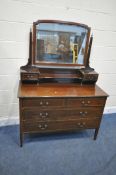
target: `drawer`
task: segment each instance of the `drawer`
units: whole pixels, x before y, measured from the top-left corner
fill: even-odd
[[[67,110],[67,117],[68,115],[70,119],[74,119],[81,118],[79,119],[83,118],[81,119],[87,118],[91,118],[89,119],[96,118],[100,118],[102,116],[103,112],[103,107],[96,107],[98,108],[94,107],[84,107],[82,108],[70,110]]]
[[[33,109],[24,109],[22,112],[22,119],[25,120],[30,120],[43,121],[56,120],[54,121],[59,120],[60,120],[67,117],[64,116],[66,115],[66,111],[64,110],[54,110],[56,109],[52,110],[46,109],[45,110]]]
[[[38,73],[24,73],[22,74],[21,75],[21,80],[38,80]]]
[[[78,107],[93,106],[104,106],[106,101],[106,98],[100,98],[102,97],[98,98],[93,98],[89,97],[91,98],[88,97],[86,98],[71,98],[67,99],[67,107],[72,107],[70,106],[74,107]]]
[[[98,127],[100,123],[100,119],[96,119],[90,120],[86,119],[82,120],[78,119],[80,120],[67,121],[63,121],[51,122],[24,122],[22,123],[23,131],[26,132],[45,132],[60,131],[67,131],[72,130],[83,129],[96,128]]]
[[[29,109],[24,109],[22,112],[22,119],[25,120],[32,120],[45,121],[49,121],[54,120],[52,121],[61,120],[74,120],[78,118],[97,118],[101,117],[103,112],[103,108],[101,107],[97,108],[93,107],[89,107],[87,108],[82,108],[71,110],[73,109],[65,109],[61,110],[63,109],[56,110],[58,109],[51,110],[47,109],[43,110],[40,109],[40,110],[36,108],[35,110],[35,108]]]
[[[57,98],[53,99],[55,98],[51,99],[53,98],[36,98],[38,99],[34,98],[26,98],[22,100],[22,107],[45,107],[49,106],[53,107],[64,106],[64,100],[59,98],[55,99]]]

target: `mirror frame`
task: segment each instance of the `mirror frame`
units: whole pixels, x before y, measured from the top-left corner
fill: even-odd
[[[63,68],[61,67],[69,68],[67,67],[72,68],[85,68],[87,64],[87,59],[89,44],[90,38],[90,34],[91,28],[84,24],[73,22],[64,21],[56,20],[39,20],[33,23],[33,30],[32,45],[32,64],[35,65],[39,67],[60,67]],[[68,64],[64,63],[66,64],[58,63],[50,63],[52,62],[48,63],[49,62],[41,63],[42,62],[36,63],[36,45],[37,47],[36,40],[36,26],[41,23],[56,23],[60,24],[73,25],[85,28],[87,31],[87,38],[85,48],[84,59],[83,64],[77,64],[71,63],[73,64],[66,63]]]

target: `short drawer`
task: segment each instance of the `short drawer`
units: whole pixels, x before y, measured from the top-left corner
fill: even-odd
[[[101,118],[101,117],[103,113],[103,107],[96,107],[98,108],[94,107],[82,107],[84,108],[79,108],[71,110],[67,110],[67,115],[65,116],[69,116],[70,119],[76,119],[81,118],[79,119],[90,118],[88,119],[97,118]]]
[[[67,99],[67,106],[69,107],[73,106],[71,107],[79,107],[94,106],[104,106],[106,101],[106,98],[100,98],[102,97],[98,98],[93,98],[89,97],[91,98],[88,97],[86,98],[71,98]]]
[[[40,109],[40,110],[36,108],[37,109],[33,108],[27,109],[22,110],[22,120],[28,120],[49,121],[54,120],[52,121],[65,120],[74,120],[78,118],[99,118],[101,117],[103,112],[103,108],[101,107],[97,108],[93,107],[87,107],[89,108],[85,108],[73,109],[74,110],[68,109],[62,109],[56,110],[58,109],[51,110],[47,109],[43,110]]]
[[[54,99],[50,98],[36,98],[38,99],[34,98],[24,98],[22,101],[22,107],[46,107],[50,106],[53,107],[64,106],[64,100],[62,99],[56,98],[58,99],[54,98],[56,99],[52,98]]]
[[[24,73],[22,75],[21,73],[21,78],[22,82],[24,80],[38,80],[38,73]]]
[[[63,131],[63,130],[67,131],[72,130],[83,129],[96,128],[98,127],[100,123],[100,119],[96,119],[90,120],[86,119],[82,120],[78,119],[80,120],[67,121],[63,121],[51,122],[23,122],[22,127],[23,127],[23,131],[26,132],[47,132],[51,131],[49,132],[56,131]]]

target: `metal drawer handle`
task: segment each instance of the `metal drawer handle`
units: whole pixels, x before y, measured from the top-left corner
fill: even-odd
[[[43,119],[47,117],[44,115],[42,115],[41,118],[43,118]]]
[[[41,105],[44,103],[41,101],[40,104]]]
[[[46,124],[42,124],[44,125],[40,124],[39,123],[38,127],[43,130],[47,128],[49,126]]]
[[[87,102],[83,101],[80,103],[87,105],[91,103],[92,102],[88,100]]]
[[[82,127],[84,126],[80,123],[76,124],[80,127]]]
[[[80,111],[80,115],[83,116],[87,115],[88,112],[86,111],[82,112],[84,111]]]
[[[48,116],[48,113],[47,112],[45,113],[40,112],[40,116],[44,116],[42,115],[47,116]]]
[[[46,119],[48,117],[48,113],[47,112],[45,113],[40,112],[40,114],[39,114],[42,119]]]
[[[33,75],[27,75],[28,78],[33,78]]]
[[[85,126],[85,122],[81,123],[77,123],[78,126],[82,128],[83,127]]]
[[[80,102],[83,104],[85,104],[85,101]]]
[[[46,102],[46,106],[47,105],[50,103]]]

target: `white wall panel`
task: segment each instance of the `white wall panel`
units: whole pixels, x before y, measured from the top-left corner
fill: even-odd
[[[27,3],[19,1],[5,0],[4,2],[3,0],[1,1],[0,12],[0,20],[6,20],[22,22],[31,23],[35,20],[39,18],[45,18],[60,19],[76,21],[82,22],[87,24],[91,26],[92,28],[97,29],[115,30],[116,28],[115,15],[106,14],[104,13],[100,13],[92,11],[88,11],[81,9],[67,8],[59,7],[56,5],[54,9],[54,6],[48,5],[46,7],[46,3],[38,4],[39,5],[32,3]],[[75,2],[77,5],[78,7],[78,3],[76,0]],[[15,14],[14,16],[14,11],[11,9],[15,9]],[[3,9],[5,8],[6,10],[4,11]],[[65,2],[67,1],[62,1]],[[7,10],[7,14],[6,12]]]
[[[116,96],[113,95],[112,97],[109,93],[110,96],[107,100],[106,106],[109,107],[115,106],[116,108]]]
[[[14,89],[19,81],[19,75],[14,76],[16,75],[0,75],[0,90],[10,90]]]
[[[107,86],[111,87],[109,86],[111,85],[116,85],[116,74],[110,74],[112,73],[108,74],[110,73],[106,74],[101,74],[103,73],[99,74],[99,77],[97,83],[98,84],[104,86],[102,85]]]
[[[113,5],[116,5],[116,1],[114,0],[109,0],[111,1],[107,0],[85,0],[87,1],[83,0],[71,0],[71,1],[69,0],[69,3],[67,5],[71,8],[78,8],[86,10],[89,10],[91,12],[95,12],[93,11],[101,13],[107,13],[105,14],[110,13],[115,13],[115,6]],[[36,0],[37,3],[38,0]]]
[[[85,11],[73,9],[69,9],[68,12],[68,16],[70,16],[70,19],[73,20],[79,21],[87,24],[93,28],[91,29],[107,30],[105,31],[111,30],[115,31],[116,30],[116,26],[115,17],[114,15],[110,15],[102,13],[93,12],[93,13],[89,11]]]
[[[99,63],[100,59],[101,60],[107,61],[105,60],[110,61],[115,61],[116,59],[116,47],[107,47],[101,46],[103,47],[99,46],[95,46],[93,45],[91,52],[91,60],[96,61]]]
[[[17,75],[19,75],[20,66],[25,65],[27,62],[27,60],[21,59],[0,59],[0,75],[14,75],[12,74]]]
[[[0,21],[0,41],[13,41],[18,42],[16,41],[23,42],[27,42],[29,38],[29,32],[31,25],[24,23],[10,22],[10,21],[8,22],[4,21]]]
[[[0,118],[6,118],[9,120],[13,117],[18,116],[18,104],[17,91],[19,79],[19,72],[20,66],[27,64],[28,56],[29,34],[30,26],[32,26],[33,21],[40,19],[56,19],[69,21],[73,21],[87,24],[92,28],[93,38],[94,36],[90,63],[100,75],[97,84],[104,88],[108,93],[110,95],[107,101],[107,107],[116,107],[116,91],[115,93],[116,85],[116,0],[95,0],[97,1],[89,0],[26,0],[0,0]]]
[[[17,89],[6,91],[0,91],[0,105],[3,105],[8,104],[6,105],[13,103],[18,103],[17,94],[18,93],[16,93],[18,89],[16,88]]]
[[[54,1],[48,0],[13,0],[16,1],[23,2],[39,4],[43,5],[52,6],[55,8],[56,6],[59,7],[63,7],[74,8],[79,9],[88,10],[92,12],[95,11],[103,13],[112,13],[110,14],[114,13],[115,14],[116,12],[115,11],[116,1],[114,0],[99,0],[95,1],[91,0],[80,0],[82,1],[78,0],[52,0]]]
[[[63,8],[52,8],[50,5],[49,7],[44,5],[39,5],[27,3],[23,3],[16,1],[5,0],[5,1],[2,0],[0,8],[0,20],[15,21],[20,22],[31,23],[39,18],[55,18],[53,17],[62,18],[64,15],[65,17],[65,12]],[[15,14],[14,16],[14,11],[11,9],[15,9]],[[6,9],[4,12],[4,8]],[[6,12],[7,10],[7,14]]]
[[[108,82],[107,86],[102,84],[102,86],[100,83],[100,87],[104,89],[104,91],[106,91],[109,95],[114,96],[116,96],[116,85],[110,85],[109,87],[108,83],[109,84]],[[98,84],[98,83],[97,82],[97,84]]]
[[[18,103],[16,104],[10,104],[0,105],[0,118],[7,117],[11,117],[9,118],[14,117],[18,117],[19,113],[19,107]]]
[[[16,59],[20,58],[18,59],[23,58],[28,58],[28,42],[24,42],[26,43],[22,42],[8,41],[0,41],[0,58],[10,58],[8,59],[16,58],[14,59],[18,58]]]
[[[108,31],[92,30],[93,35],[94,37],[93,41],[95,46],[113,47],[115,46],[116,48],[116,31],[114,32]]]
[[[116,74],[116,61],[108,61],[98,60],[100,61],[94,60],[94,63],[92,60],[91,65],[91,66],[95,68],[95,70],[101,74],[102,73],[108,73],[106,74],[110,73],[113,74],[111,73]]]

